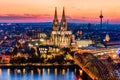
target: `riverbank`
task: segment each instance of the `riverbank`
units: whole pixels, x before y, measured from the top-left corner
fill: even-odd
[[[0,64],[0,68],[27,68],[31,69],[34,68],[32,69],[37,68],[80,68],[75,64],[47,64],[33,63],[26,63],[22,64]]]

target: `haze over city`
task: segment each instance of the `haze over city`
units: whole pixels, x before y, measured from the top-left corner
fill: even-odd
[[[0,22],[52,22],[53,19],[54,9],[56,6],[57,8],[59,20],[61,18],[62,8],[65,7],[66,17],[68,22],[80,22],[89,23],[87,22],[95,23],[99,23],[99,19],[100,11],[102,10],[104,17],[103,22],[107,20],[109,20],[110,23],[115,23],[119,24],[120,20],[120,9],[119,11],[120,5],[120,0],[86,0],[4,0],[0,1]]]

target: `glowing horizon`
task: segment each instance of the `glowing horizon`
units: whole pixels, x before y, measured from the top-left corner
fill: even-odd
[[[62,13],[63,5],[65,8],[65,12],[67,20],[67,22],[76,22],[95,23],[99,23],[99,18],[100,13],[101,9],[103,12],[103,16],[104,16],[103,20],[104,22],[108,20],[111,22],[109,23],[120,23],[120,10],[119,12],[120,4],[120,0],[115,0],[117,1],[111,0],[68,0],[70,1],[66,0],[2,0],[0,4],[0,22],[52,22],[53,20],[54,15],[54,11],[55,7],[57,7],[57,11],[59,19],[59,21],[60,21]]]

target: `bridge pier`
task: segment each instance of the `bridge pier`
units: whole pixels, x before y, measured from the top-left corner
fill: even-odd
[[[93,80],[83,71],[82,79],[85,80]]]
[[[78,80],[79,80],[80,77],[80,80],[93,80],[85,73],[87,72],[85,72],[81,69],[76,69],[75,75],[78,76]]]

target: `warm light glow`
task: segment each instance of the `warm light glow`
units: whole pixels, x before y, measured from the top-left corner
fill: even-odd
[[[21,70],[19,69],[18,68],[17,73],[21,73]]]
[[[82,76],[83,72],[82,70],[79,70],[80,76]]]
[[[65,69],[62,69],[62,75],[65,75]]]
[[[43,76],[44,75],[45,69],[43,67],[42,71]]]
[[[57,68],[55,68],[54,71],[55,75],[57,75]]]
[[[76,67],[74,70],[75,74],[76,72]]]
[[[0,69],[0,76],[2,76],[2,69]]]
[[[48,67],[48,76],[50,73],[50,69]]]
[[[23,74],[25,74],[26,73],[26,69],[24,68],[23,70]]]
[[[32,76],[34,75],[34,71],[32,69],[31,72],[30,72]]]
[[[7,69],[7,73],[9,77],[10,75],[10,69]]]
[[[41,73],[41,71],[38,67],[37,72],[38,70],[38,75],[42,74]]]

